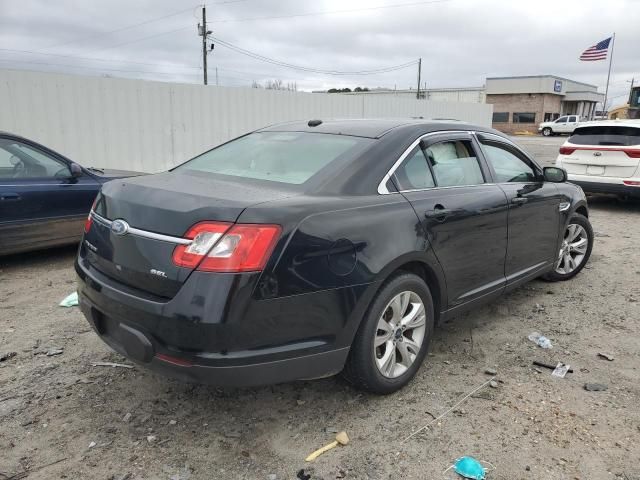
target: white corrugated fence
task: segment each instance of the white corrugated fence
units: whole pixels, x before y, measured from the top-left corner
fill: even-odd
[[[231,138],[270,124],[293,120],[341,118],[370,118],[415,117],[456,119],[486,126],[491,126],[492,106],[484,104],[435,102],[423,100],[293,92],[236,87],[222,87],[166,83],[137,80],[79,76],[28,71],[0,70],[0,130],[22,135],[45,145],[84,165],[152,172],[165,170]]]

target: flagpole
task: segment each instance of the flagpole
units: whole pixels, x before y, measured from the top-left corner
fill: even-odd
[[[603,115],[606,113],[607,109],[607,102],[609,85],[611,70],[613,55],[615,40],[615,31],[612,36],[611,49],[609,66],[606,86],[605,93],[605,95],[603,107]]]

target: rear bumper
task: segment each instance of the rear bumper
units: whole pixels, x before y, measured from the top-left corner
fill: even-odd
[[[244,309],[244,317],[233,318],[227,313],[237,307],[223,304],[219,309],[205,308],[216,311],[209,317],[201,317],[194,303],[199,296],[190,289],[189,280],[176,297],[163,303],[133,295],[129,292],[117,288],[90,267],[76,261],[75,267],[78,274],[78,288],[80,308],[92,327],[104,342],[114,350],[135,362],[161,374],[189,382],[204,383],[226,386],[249,386],[270,384],[329,376],[342,370],[350,348],[340,340],[339,332],[345,328],[338,312],[332,312],[330,293],[320,292],[282,299],[254,301],[242,298],[243,303],[257,303]],[[217,283],[215,296],[219,301],[223,298],[234,298],[233,294],[224,291],[227,286]],[[211,285],[203,286],[203,278],[195,278],[192,282],[211,294]],[[320,320],[314,305],[323,303],[322,315],[337,315]],[[229,288],[234,288],[237,282],[229,282]]]
[[[640,198],[640,187],[634,186],[629,186],[622,183],[622,179],[617,179],[613,178],[608,181],[596,181],[585,180],[583,176],[573,175],[568,175],[568,181],[581,187],[585,192],[592,193],[600,193],[622,195],[636,198]],[[639,180],[635,178],[631,180]]]

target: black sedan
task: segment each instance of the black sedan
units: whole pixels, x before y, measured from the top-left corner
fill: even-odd
[[[63,156],[33,141],[11,134],[0,132],[0,255],[15,253],[78,242],[82,236],[83,226],[95,198],[103,183],[112,179],[137,174],[133,172],[83,167]]]
[[[564,169],[542,168],[505,136],[491,129],[456,122],[368,120],[314,121],[269,127],[232,140],[165,173],[106,183],[93,208],[76,263],[81,309],[99,336],[116,351],[154,370],[190,381],[229,385],[252,385],[321,377],[342,372],[357,388],[389,394],[412,379],[425,357],[434,327],[445,319],[490,300],[536,277],[565,281],[578,273],[589,260],[593,239],[585,197],[580,187],[567,183]]]

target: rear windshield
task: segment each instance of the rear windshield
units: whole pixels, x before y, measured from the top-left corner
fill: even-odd
[[[577,128],[569,140],[570,143],[580,145],[600,145],[625,146],[640,145],[640,128],[620,126],[590,126],[586,127]]]
[[[302,184],[330,163],[339,159],[350,159],[360,152],[374,140],[366,138],[328,134],[297,132],[258,132],[244,136],[206,152],[179,166],[175,170],[186,170],[199,171],[253,179],[265,180],[293,184]]]

